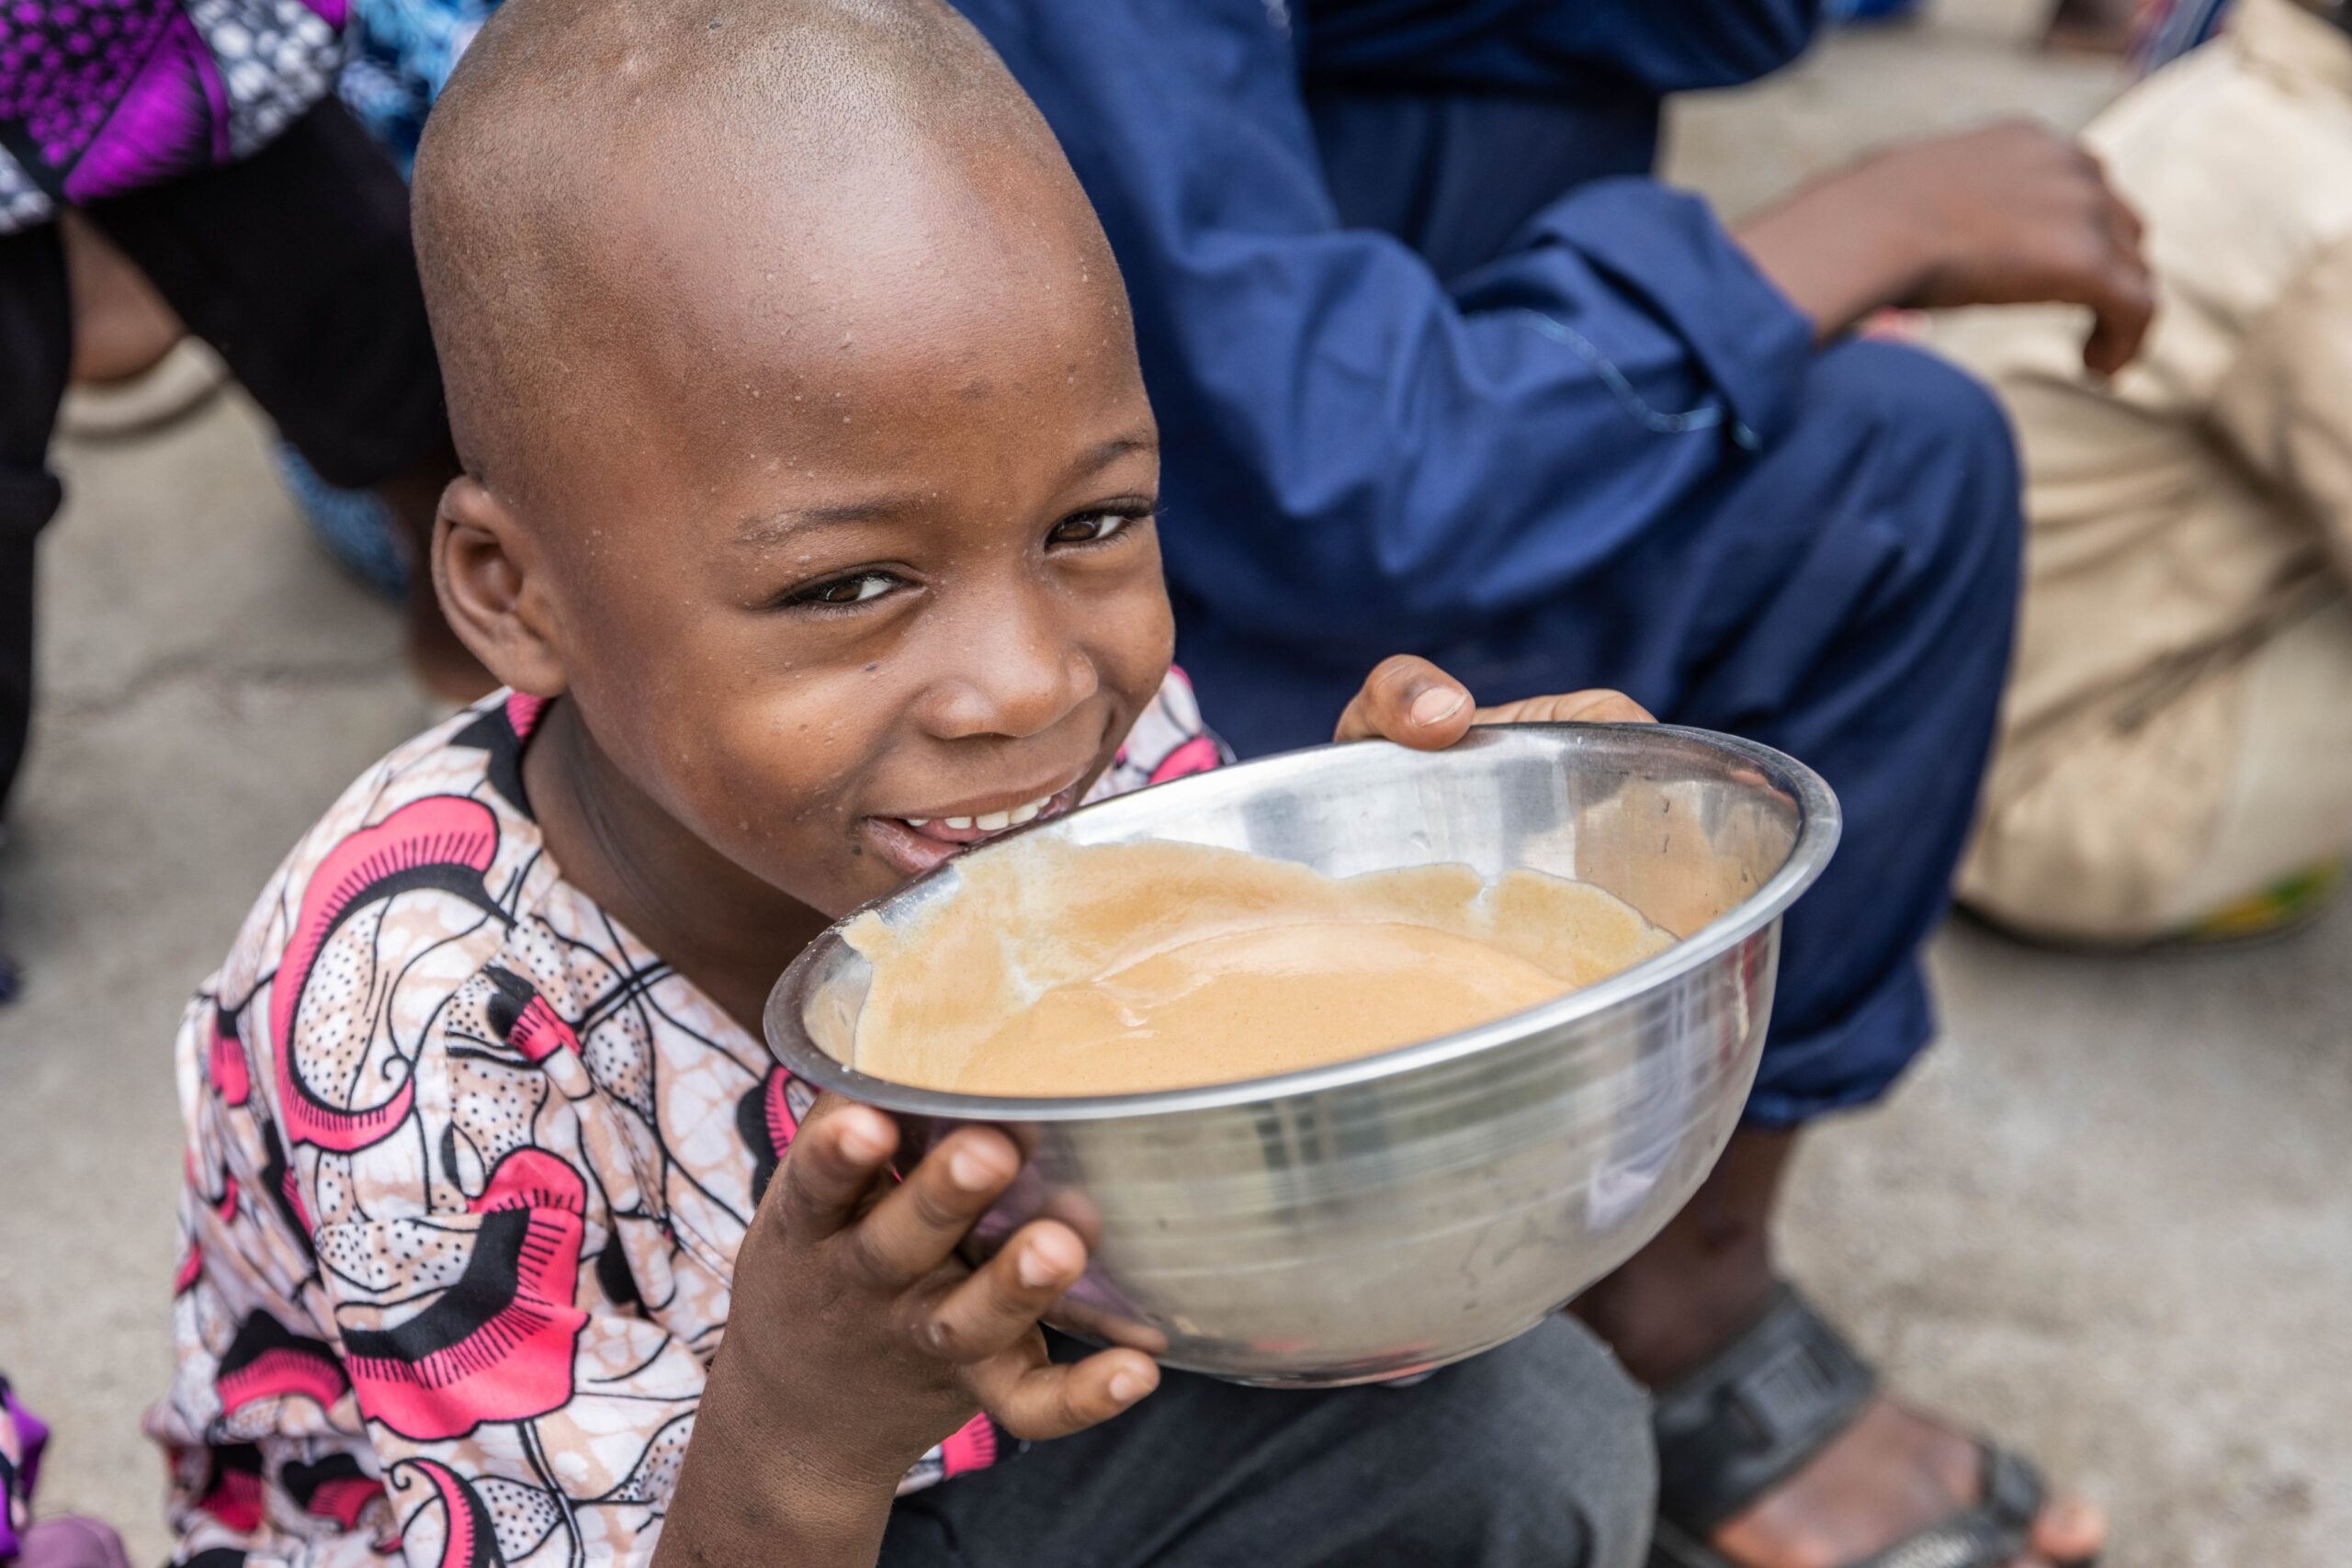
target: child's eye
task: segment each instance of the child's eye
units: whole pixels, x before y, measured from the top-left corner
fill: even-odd
[[[791,604],[839,607],[859,604],[882,596],[899,584],[899,579],[887,572],[867,571],[822,582],[791,594],[785,603]]]
[[[1116,536],[1142,518],[1139,514],[1116,512],[1101,512],[1082,514],[1066,519],[1050,529],[1046,537],[1047,546],[1097,543]]]

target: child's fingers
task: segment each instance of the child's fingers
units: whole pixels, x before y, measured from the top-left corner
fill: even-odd
[[[968,1126],[956,1130],[935,1145],[909,1176],[883,1197],[846,1235],[869,1279],[885,1289],[903,1289],[944,1265],[978,1216],[1010,1185],[1020,1166],[1019,1150],[1004,1134],[991,1127]]]
[[[789,1146],[777,1178],[787,1231],[799,1240],[823,1239],[849,1226],[869,1188],[899,1145],[897,1123],[874,1109],[826,1095],[803,1122]]]
[[[1594,689],[1556,695],[1532,697],[1478,710],[1475,718],[1481,724],[1538,723],[1655,723],[1654,716],[1626,695],[1614,691]]]
[[[1039,1220],[1022,1228],[987,1264],[927,1307],[923,1327],[928,1349],[950,1360],[970,1365],[1000,1354],[1033,1333],[1040,1316],[1082,1273],[1088,1254],[1080,1238],[1059,1223]]]
[[[1473,706],[1467,688],[1428,660],[1407,654],[1388,658],[1374,670],[1339,720],[1334,739],[1339,741],[1382,739],[1419,749],[1440,750],[1458,740],[1472,722]]]
[[[1033,1442],[1069,1436],[1123,1413],[1157,1388],[1160,1371],[1149,1358],[1131,1348],[1099,1351],[1073,1364],[1053,1364],[1012,1351],[967,1370],[965,1376],[969,1390],[991,1417],[1018,1438]]]

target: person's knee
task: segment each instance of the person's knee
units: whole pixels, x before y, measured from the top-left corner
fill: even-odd
[[[1588,1568],[1635,1568],[1642,1561],[1655,1505],[1656,1468],[1648,1397],[1591,1334],[1568,1318],[1557,1316],[1510,1344],[1436,1374],[1428,1391],[1462,1412],[1442,1421],[1445,1429],[1476,1429],[1478,1441],[1443,1444],[1438,1462],[1453,1473],[1427,1478],[1452,1493],[1476,1493],[1522,1521],[1531,1539],[1556,1531],[1561,1518],[1576,1519],[1583,1530]]]
[[[1859,672],[1859,686],[1943,730],[1957,726],[1975,740],[1989,742],[2022,591],[2023,514],[2020,473],[2010,424],[1990,390],[1965,372],[1923,351],[1860,341],[1824,353],[1808,385],[1804,416],[1846,454],[1846,490],[1819,547],[1828,553],[1821,573],[1832,581],[1868,570],[1867,585],[1846,602],[1839,646]],[[1933,696],[1906,704],[1900,694],[1924,690]]]
[[[1852,339],[1827,349],[1816,358],[1805,387],[1805,416],[1828,415],[1871,427],[1877,438],[1898,446],[1909,459],[1935,466],[1993,467],[2016,472],[2016,450],[2012,430],[1996,396],[1985,384],[1951,362],[1927,351],[1901,344]]]
[[[2020,469],[2012,427],[1991,389],[1960,368],[1927,352],[1895,344],[1861,341],[1841,344],[1822,355],[1808,383],[1805,417],[1850,425],[1861,434],[1862,456],[1875,478],[1874,513],[1899,532],[1913,580],[1958,587],[2005,605],[2017,596],[2023,535]]]

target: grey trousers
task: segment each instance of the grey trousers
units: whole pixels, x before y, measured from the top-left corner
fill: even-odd
[[[909,1496],[893,1510],[879,1568],[1640,1568],[1645,1553],[1656,1485],[1647,1398],[1581,1326],[1557,1316],[1518,1340],[1404,1389],[1370,1387],[1316,1393],[1251,1390],[1172,1371],[1136,1409],[1089,1433],[1026,1448],[992,1467]]]

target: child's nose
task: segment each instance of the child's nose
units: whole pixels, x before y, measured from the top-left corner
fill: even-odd
[[[924,705],[927,728],[944,739],[989,735],[1021,739],[1048,729],[1099,690],[1100,679],[1092,660],[1077,642],[1036,628],[1019,629],[1000,626],[993,635],[964,641],[948,672],[933,687]]]

